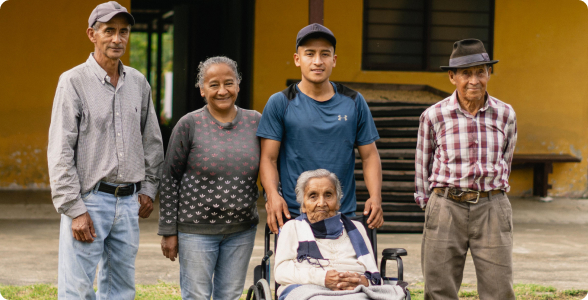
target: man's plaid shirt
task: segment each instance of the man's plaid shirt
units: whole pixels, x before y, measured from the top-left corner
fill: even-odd
[[[454,187],[465,190],[487,191],[500,189],[506,192],[510,189],[508,181],[511,169],[511,165],[517,137],[517,129],[515,112],[510,105],[486,94],[487,102],[474,117],[461,108],[455,91],[451,96],[430,107],[421,115],[415,161],[415,201],[424,209],[432,189],[436,187]]]

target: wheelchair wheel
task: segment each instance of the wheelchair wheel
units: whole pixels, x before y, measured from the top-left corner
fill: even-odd
[[[246,300],[272,300],[271,291],[269,285],[265,279],[260,279],[256,284],[251,286],[248,291],[246,298]]]

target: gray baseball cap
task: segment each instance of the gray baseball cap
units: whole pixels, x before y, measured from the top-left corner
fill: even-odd
[[[322,25],[317,23],[313,23],[301,29],[297,35],[296,42],[296,52],[299,46],[306,40],[311,37],[324,37],[332,44],[335,49],[336,45],[336,39],[332,32],[326,27]]]
[[[110,2],[100,4],[93,10],[90,16],[88,22],[90,28],[97,22],[107,22],[112,19],[115,15],[119,14],[123,14],[128,17],[130,25],[134,25],[135,23],[134,17],[127,11],[127,9],[115,1],[108,1]]]

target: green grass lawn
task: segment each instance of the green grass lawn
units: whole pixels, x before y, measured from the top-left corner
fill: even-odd
[[[549,286],[543,286],[532,284],[514,284],[515,292],[518,300],[539,300],[564,299],[562,300],[582,299],[587,295],[588,290],[558,290]],[[0,285],[0,294],[8,300],[48,300],[57,298],[57,289],[55,286],[46,284],[38,284],[26,286],[8,286]],[[136,299],[146,300],[149,299],[165,300],[172,299],[181,299],[180,289],[178,285],[159,282],[158,284],[152,285],[137,285]],[[480,299],[479,298],[474,285],[463,284],[459,299],[468,300]],[[412,299],[417,300],[423,299],[423,283],[412,285],[411,290]],[[245,299],[245,290],[244,294],[240,299]]]

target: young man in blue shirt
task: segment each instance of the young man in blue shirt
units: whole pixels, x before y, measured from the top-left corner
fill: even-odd
[[[294,190],[298,176],[305,171],[323,168],[335,173],[341,182],[343,190],[340,212],[348,216],[354,216],[356,208],[354,169],[355,165],[354,144],[358,148],[362,161],[365,181],[370,197],[366,202],[364,214],[371,213],[368,223],[370,228],[379,228],[383,223],[382,200],[381,195],[382,175],[380,158],[375,143],[379,138],[374,122],[366,102],[362,95],[342,85],[330,82],[329,78],[338,58],[335,54],[336,40],[332,32],[321,24],[311,24],[300,30],[297,37],[294,58],[295,65],[301,69],[302,80],[283,91],[271,96],[264,109],[257,133],[261,140],[260,174],[266,197],[267,222],[271,230],[276,234],[284,221],[282,214],[288,219],[300,214],[299,207]]]

